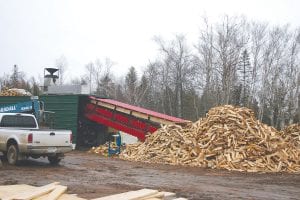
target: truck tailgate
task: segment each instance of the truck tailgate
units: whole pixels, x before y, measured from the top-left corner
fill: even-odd
[[[50,147],[53,146],[70,146],[72,142],[71,141],[71,131],[61,130],[62,131],[56,130],[43,130],[41,131],[35,131],[33,132],[32,143],[33,146],[46,146]]]

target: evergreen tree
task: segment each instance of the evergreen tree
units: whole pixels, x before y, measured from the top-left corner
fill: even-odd
[[[16,65],[14,65],[13,70],[13,72],[10,79],[11,79],[11,81],[10,86],[14,88],[18,88],[19,86],[19,73],[20,73],[18,69],[18,66]]]
[[[245,49],[242,53],[240,62],[238,67],[239,85],[241,85],[242,86],[240,90],[241,94],[239,95],[240,97],[240,102],[241,106],[249,106],[250,87],[251,73],[252,72],[251,67],[249,55],[247,50]]]
[[[136,104],[136,90],[138,82],[137,73],[134,67],[130,67],[129,71],[126,76],[125,79],[125,94],[127,98],[128,103],[135,104]]]

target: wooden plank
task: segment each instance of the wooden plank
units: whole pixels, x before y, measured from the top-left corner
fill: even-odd
[[[175,200],[189,200],[186,198],[174,198],[176,199],[172,199]]]
[[[172,122],[167,120],[152,116],[151,115],[149,120],[160,124],[169,125],[175,124],[175,122]]]
[[[29,200],[35,198],[36,198],[43,195],[48,193],[55,189],[57,184],[60,184],[57,182],[40,187],[38,187],[21,192],[17,194],[2,198],[2,200]]]
[[[148,114],[138,112],[134,111],[132,111],[131,115],[132,113],[132,116],[138,117],[136,118],[141,118],[147,120],[148,120]]]
[[[131,110],[125,108],[119,107],[117,105],[116,110],[118,111],[126,114],[130,114],[131,112]]]
[[[163,191],[164,195],[164,200],[171,200],[176,197],[176,194],[171,192],[167,192]]]
[[[113,105],[106,103],[102,102],[98,102],[97,105],[105,107],[111,109],[115,109],[115,105]]]
[[[148,200],[150,198],[154,198],[154,199],[156,198],[160,199],[164,197],[164,193],[163,192],[159,192],[157,193],[152,195],[146,196],[148,197],[139,198],[139,200],[146,200],[147,199]]]
[[[35,200],[55,200],[59,199],[59,198],[67,189],[67,187],[65,186],[57,185],[55,189],[51,192],[47,194],[34,199]]]
[[[67,189],[67,187],[65,186],[58,185],[60,186],[56,186],[56,188],[50,193],[49,194],[46,200],[57,200]]]
[[[146,189],[142,189],[140,190],[127,192],[113,195],[103,197],[94,199],[92,200],[138,200],[138,199],[153,195],[159,192],[156,190]]]
[[[62,194],[59,198],[58,200],[86,200],[86,199],[78,197],[77,195],[66,194]]]
[[[36,187],[28,185],[22,184],[18,184],[20,185],[10,185],[0,186],[0,199],[2,199],[19,193],[22,192],[32,189],[36,188]]]

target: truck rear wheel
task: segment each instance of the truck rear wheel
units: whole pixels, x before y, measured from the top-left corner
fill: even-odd
[[[61,158],[60,158],[56,155],[54,156],[48,156],[48,160],[50,163],[50,164],[54,165],[58,165],[61,160]]]
[[[3,162],[7,162],[7,152],[3,152],[2,160]]]
[[[16,165],[18,161],[19,150],[18,149],[17,145],[13,144],[11,144],[8,148],[6,156],[7,156],[7,160],[10,165]]]

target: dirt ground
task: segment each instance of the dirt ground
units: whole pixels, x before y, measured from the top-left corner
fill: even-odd
[[[68,186],[68,193],[76,193],[81,197],[92,198],[144,188],[148,188],[162,190],[176,193],[178,197],[185,197],[189,199],[290,199],[300,199],[300,175],[282,173],[278,174],[270,174],[248,173],[232,172],[221,170],[216,170],[197,168],[150,164],[130,162],[121,160],[117,158],[109,158],[83,152],[75,151],[68,154],[59,166],[51,166],[46,159],[40,159],[36,160],[30,159],[22,162],[17,166],[10,166],[5,163],[0,168],[0,185],[17,184],[28,184],[36,186],[40,186],[52,182],[57,181],[64,185]]]

